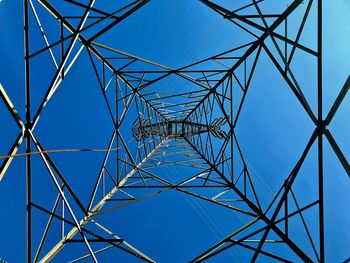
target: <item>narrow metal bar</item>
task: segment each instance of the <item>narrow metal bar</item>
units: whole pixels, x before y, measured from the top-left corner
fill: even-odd
[[[115,96],[115,119],[118,120],[119,120],[119,106],[118,102],[119,98],[119,93],[118,91],[120,87],[119,84],[118,78],[116,75],[115,80],[116,78]],[[118,149],[116,153],[116,176],[115,174],[117,183],[119,183],[120,179],[119,162],[119,139],[120,138],[116,137],[116,148]],[[115,130],[115,134],[119,128],[119,121],[116,121],[114,132]]]
[[[32,0],[29,0],[30,6],[36,21],[39,29],[40,31],[46,46],[48,49],[52,60],[56,69],[58,69],[58,65],[54,56],[52,49],[49,47],[50,45],[47,38],[41,23],[36,11],[36,10],[32,2]]]
[[[61,39],[60,46],[60,54],[61,62],[63,62],[64,58],[64,40],[63,42],[64,34],[64,29],[62,21],[58,22],[60,23],[60,41]],[[61,73],[61,79],[63,80],[65,76],[64,67]],[[57,68],[58,70],[58,67]]]
[[[17,125],[20,129],[24,129],[25,124],[23,122],[18,113],[11,100],[7,94],[1,83],[0,84],[0,96],[5,104],[11,115],[15,121]]]
[[[74,263],[90,257],[91,255],[89,254],[87,254],[85,255],[70,261],[67,263]],[[105,251],[109,249],[115,247],[112,245],[110,245],[101,249],[97,250],[94,251],[94,254],[97,254]]]
[[[51,214],[50,216],[47,223],[43,234],[39,244],[38,247],[37,251],[34,258],[33,262],[37,262],[44,244],[45,241],[51,225],[53,220],[53,216]],[[51,212],[54,213],[56,212],[58,206],[61,199],[61,197],[59,193],[56,198],[55,203]],[[63,216],[62,216],[63,218],[65,217]],[[63,186],[62,189],[63,191]],[[63,225],[63,220],[62,223]]]
[[[318,113],[318,124],[320,132],[318,138],[318,181],[319,203],[319,230],[320,262],[325,263],[325,250],[324,229],[325,231],[324,222],[324,165],[323,142],[323,42],[322,40],[323,34],[322,30],[323,10],[322,11],[323,0],[318,0],[317,3],[317,50],[318,54],[317,59],[317,79]]]
[[[0,169],[0,183],[3,178],[14,157],[18,150],[21,145],[24,138],[24,131],[20,132],[10,150],[8,153],[7,157],[2,163]]]
[[[288,217],[288,194],[285,199],[284,208],[284,212],[286,219],[284,223],[285,225],[285,232],[288,237],[289,232],[288,221],[287,215]],[[286,185],[287,185],[287,181],[285,179],[285,188],[284,186],[285,190],[284,188],[285,192],[287,190]]]
[[[325,120],[325,124],[326,126],[330,124],[334,116],[342,102],[350,88],[350,74],[336,99],[329,112]]]
[[[295,39],[295,43],[298,43],[302,34],[304,27],[310,12],[313,2],[313,0],[309,0],[309,2],[304,15],[298,31],[297,35]],[[294,56],[296,50],[296,46],[294,45],[293,45],[287,64],[290,65]]]
[[[261,250],[260,252],[261,254],[277,260],[280,262],[291,263],[293,262],[289,260],[287,260],[285,259],[275,255],[266,251]],[[238,242],[238,245],[253,251],[257,250],[256,249],[255,247],[251,246],[248,245],[243,243],[244,242],[240,242],[239,244]]]
[[[315,245],[313,241],[309,230],[306,223],[303,215],[301,211],[299,214],[299,215],[302,221],[304,227],[306,231],[310,242],[313,250],[317,259],[319,263],[320,261],[320,259],[316,249]],[[300,210],[300,207],[298,202],[293,190],[291,188],[290,192],[297,209]],[[288,219],[287,217],[286,220]]]
[[[282,68],[279,64],[276,59],[266,45],[263,44],[263,47],[266,52],[278,70],[281,74],[296,97],[304,109],[307,114],[308,114],[310,118],[314,123],[316,126],[317,124],[317,119],[311,108],[306,100],[303,95],[299,93],[298,89],[288,77],[284,72]]]
[[[284,54],[285,68],[285,72],[287,72],[288,64],[287,65],[288,57],[288,44],[289,43],[285,42],[284,49]],[[284,30],[285,34],[285,38],[288,38],[288,16],[285,20],[285,26]]]
[[[343,166],[346,172],[350,179],[350,166],[346,158],[338,145],[332,135],[328,129],[326,129],[325,132],[326,137],[328,140],[330,144],[337,156],[339,160]]]
[[[31,163],[31,157],[29,153],[31,152],[31,144],[30,135],[28,131],[31,127],[31,111],[30,76],[30,62],[29,57],[30,53],[29,38],[29,11],[28,0],[23,0],[24,24],[24,39],[25,71],[25,111],[26,119],[25,128],[26,152],[27,153],[26,160],[26,229],[26,250],[27,262],[30,263],[32,260],[32,202],[32,186]]]

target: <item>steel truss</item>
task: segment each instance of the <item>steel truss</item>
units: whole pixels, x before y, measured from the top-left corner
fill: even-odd
[[[190,262],[202,262],[234,247],[239,247],[252,251],[250,262],[255,262],[259,257],[264,256],[283,262],[292,262],[291,255],[303,262],[325,262],[324,211],[324,140],[328,141],[346,172],[350,177],[350,165],[328,128],[350,87],[349,77],[327,115],[323,119],[322,68],[322,0],[295,0],[281,13],[264,13],[260,7],[262,0],[253,0],[233,11],[208,0],[198,0],[253,38],[252,41],[224,52],[183,67],[175,69],[123,52],[98,40],[150,1],[146,0],[131,1],[111,12],[98,7],[94,0],[84,4],[74,0],[66,0],[63,6],[52,4],[48,1],[24,0],[25,76],[25,119],[21,119],[4,88],[0,86],[1,97],[19,128],[19,133],[0,169],[0,178],[2,178],[21,145],[25,143],[26,153],[27,205],[27,262],[48,262],[73,243],[85,243],[87,254],[77,258],[73,262],[89,258],[97,263],[99,254],[114,249],[119,249],[147,262],[156,262],[98,221],[99,217],[127,205],[173,190],[226,208],[247,218],[246,223],[231,234],[196,257]],[[261,203],[259,193],[235,131],[244,105],[259,58],[263,52],[267,55],[314,125],[314,130],[298,161],[268,205]],[[36,135],[35,130],[46,107],[74,66],[78,57],[84,55],[88,57],[99,84],[113,128],[98,174],[94,177],[95,183],[87,201],[80,198]],[[304,205],[300,204],[293,188],[301,168],[313,145],[317,146],[318,198]],[[316,59],[317,69],[317,97],[317,112],[313,111],[291,67],[296,51]],[[38,107],[31,106],[33,60],[41,56],[48,56],[56,70]],[[40,183],[33,180],[33,167],[32,158],[34,153],[39,155],[55,188],[55,202],[51,207],[43,206],[39,200],[33,200],[33,185]],[[300,43],[300,39],[312,8],[317,9],[317,46],[316,51]],[[54,18],[59,25],[56,41],[51,43],[44,30],[45,26],[38,13],[37,9],[44,9],[48,17]],[[33,215],[33,210],[42,212],[48,219],[38,244],[33,245]],[[289,220],[300,220],[312,250],[306,250],[304,245],[297,241],[289,229]],[[179,78],[190,86],[187,92],[167,91],[156,86],[165,79]],[[193,174],[189,177],[177,178],[156,173],[160,167],[170,167],[175,171],[179,166],[188,168]],[[288,19],[298,10],[302,10],[302,18],[295,39],[288,35]],[[311,232],[309,224],[304,216],[306,211],[317,208],[317,235]],[[60,221],[61,229],[55,245],[47,247],[47,237],[56,221]],[[45,46],[38,48],[32,46],[30,30],[34,27],[38,27]],[[265,246],[269,243],[283,244],[288,250],[288,255],[279,255]],[[135,150],[125,136],[132,130],[126,122],[134,122]],[[78,10],[81,15],[68,15],[64,8]],[[235,94],[241,93],[238,108],[233,107]],[[234,165],[235,157],[243,163],[239,172]],[[181,132],[172,133],[169,128],[180,125]],[[104,243],[106,247],[95,249],[94,243]],[[219,189],[220,193],[213,196],[212,188]],[[75,152],[88,152],[94,149],[80,149]],[[130,119],[130,111],[135,111],[134,119]],[[280,34],[280,27],[284,27],[284,34]],[[111,172],[111,158],[115,166]],[[199,193],[198,189],[209,189]]]

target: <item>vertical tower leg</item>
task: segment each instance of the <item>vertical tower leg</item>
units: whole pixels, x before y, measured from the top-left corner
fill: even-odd
[[[323,136],[324,132],[323,109],[323,100],[322,69],[322,0],[318,0],[318,11],[317,9],[318,17],[317,25],[318,29],[318,43],[317,72],[318,80],[317,84],[318,94],[318,119],[319,131],[318,144],[318,166],[319,188],[319,227],[320,249],[320,262],[325,262],[324,243],[324,203],[323,190],[324,192],[323,185]]]
[[[31,156],[27,153],[31,153],[30,136],[29,130],[31,127],[30,98],[30,68],[29,53],[30,55],[29,46],[29,31],[28,4],[28,0],[23,0],[24,24],[24,44],[25,66],[25,108],[26,122],[25,127],[26,149],[26,203],[26,221],[27,235],[26,239],[27,247],[27,262],[31,262],[32,258],[31,250],[32,250],[31,244],[32,238],[31,227],[32,223],[31,204]]]

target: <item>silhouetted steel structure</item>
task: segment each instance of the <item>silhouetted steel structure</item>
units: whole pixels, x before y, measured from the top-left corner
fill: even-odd
[[[230,248],[238,246],[251,251],[251,263],[262,255],[283,262],[291,262],[289,255],[294,254],[303,262],[325,262],[324,214],[323,151],[324,140],[328,140],[346,172],[350,177],[350,165],[327,127],[331,122],[350,87],[349,77],[328,114],[323,119],[322,68],[322,0],[294,0],[280,13],[264,13],[260,7],[262,0],[236,1],[237,10],[229,10],[214,1],[198,0],[218,14],[246,32],[253,40],[243,45],[183,67],[175,69],[120,51],[99,41],[101,37],[150,1],[146,0],[131,1],[112,12],[97,7],[94,0],[83,3],[73,0],[67,0],[57,5],[45,0],[24,0],[25,80],[26,115],[24,121],[19,117],[4,88],[0,86],[1,97],[19,128],[18,136],[1,167],[0,173],[1,179],[22,143],[26,145],[27,208],[27,262],[47,262],[60,254],[65,247],[77,242],[85,244],[87,253],[74,261],[89,258],[97,262],[99,254],[112,249],[120,249],[148,262],[155,261],[97,221],[98,217],[120,207],[172,190],[204,200],[242,214],[248,221],[234,232],[196,257],[190,262],[202,262]],[[260,56],[263,52],[272,62],[315,126],[314,130],[298,161],[268,205],[262,205],[236,135],[235,130]],[[79,56],[85,50],[97,78],[114,128],[99,172],[95,177],[95,186],[89,194],[88,202],[80,199],[50,156],[35,133],[41,115]],[[292,188],[304,161],[313,145],[317,145],[318,157],[318,181],[314,183],[319,197],[305,205],[300,205]],[[297,51],[315,59],[317,66],[317,86],[309,88],[317,90],[317,112],[313,112],[290,66]],[[57,197],[53,207],[47,207],[32,199],[34,185],[40,183],[33,181],[32,152],[39,154],[55,187]],[[31,107],[32,61],[43,55],[50,57],[56,69],[51,81],[38,107]],[[300,38],[312,7],[317,11],[317,46],[315,50],[300,43]],[[48,17],[53,17],[59,25],[58,39],[51,43],[44,30],[45,26],[35,11],[39,6],[46,9]],[[192,175],[175,182],[157,173],[157,167],[170,165],[174,170],[179,165],[189,167]],[[32,242],[34,233],[32,215],[35,209],[49,216],[46,227],[41,234],[40,242],[34,246]],[[158,83],[173,76],[182,79],[190,86],[186,92],[168,91],[154,86]],[[300,220],[311,249],[307,251],[294,237],[288,223],[290,219]],[[317,212],[318,235],[312,234],[303,216],[304,211],[316,207]],[[54,246],[44,246],[54,220],[61,221],[61,231]],[[293,26],[297,33],[295,39],[289,36],[287,18],[297,11],[302,15],[301,23]],[[33,44],[29,28],[38,27],[45,44],[43,48],[37,49]],[[289,252],[285,255],[279,255],[263,248],[266,243],[284,244]],[[241,96],[237,110],[233,106],[234,89],[240,90]],[[196,191],[196,189],[220,189],[220,193],[214,196]],[[124,138],[124,134],[132,134],[136,147],[130,151],[131,146]],[[234,158],[240,159],[243,164],[242,170],[234,172]],[[110,171],[110,154],[115,151],[115,172]],[[69,16],[69,9],[84,11],[82,16]],[[94,244],[103,242],[107,246],[96,250]],[[228,192],[237,198],[225,198]],[[60,56],[55,55],[55,49],[60,49]],[[129,118],[131,107],[135,113]],[[278,32],[283,27],[284,35]],[[111,103],[110,94],[115,96]]]

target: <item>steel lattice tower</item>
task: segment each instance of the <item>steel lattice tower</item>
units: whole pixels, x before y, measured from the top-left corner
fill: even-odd
[[[0,86],[1,98],[18,127],[18,135],[1,166],[0,175],[2,179],[21,145],[25,146],[27,213],[27,262],[47,262],[56,258],[61,263],[60,255],[77,244],[82,245],[75,262],[82,260],[98,261],[100,256],[119,250],[132,255],[141,261],[154,262],[153,256],[134,246],[132,240],[126,240],[113,231],[112,213],[118,210],[172,190],[239,214],[241,221],[232,233],[193,258],[191,262],[214,260],[223,252],[239,248],[247,252],[250,262],[274,260],[278,262],[325,262],[324,177],[329,175],[324,172],[324,144],[328,142],[346,173],[350,176],[349,162],[328,127],[350,88],[350,77],[346,81],[329,112],[324,112],[323,83],[322,0],[291,0],[283,9],[263,6],[268,0],[234,1],[234,10],[222,1],[196,0],[246,34],[247,41],[226,51],[179,68],[172,68],[116,49],[104,36],[152,1],[148,0],[122,1],[114,6],[105,6],[97,1],[67,1],[24,0],[25,92],[25,118],[21,118],[3,86]],[[280,175],[278,189],[268,201],[261,189],[256,187],[257,182],[244,155],[244,147],[236,133],[247,95],[251,89],[257,65],[262,55],[266,57],[284,81],[284,88],[289,90],[313,126],[308,142],[300,152],[299,158],[289,173]],[[90,149],[50,150],[35,132],[41,125],[40,119],[62,85],[76,88],[83,93],[85,88],[76,81],[69,80],[69,75],[80,57],[85,57],[91,74],[97,79],[104,109],[109,117],[107,149]],[[87,175],[79,174],[74,176],[60,169],[62,161],[55,159],[54,151],[62,155],[89,154],[99,153],[99,170]],[[316,109],[312,107],[294,70],[302,65],[295,62],[298,55],[310,58],[317,81],[309,88],[317,93]],[[298,179],[303,165],[312,148],[318,152],[311,191],[317,194],[300,202],[296,189],[304,183]],[[302,42],[304,28],[310,19],[313,24],[316,46],[312,48]],[[40,67],[53,67],[49,83],[40,82]],[[163,85],[176,79],[186,83],[186,90],[168,89]],[[33,86],[41,86],[44,91],[39,101],[33,101]],[[86,175],[93,183],[93,188],[85,189],[83,181]],[[293,225],[296,221],[302,227],[299,232]],[[44,184],[48,191],[41,191],[39,186]],[[306,216],[309,210],[312,216],[312,222]],[[82,127],[82,132],[94,127]],[[37,168],[39,160],[43,168]]]

